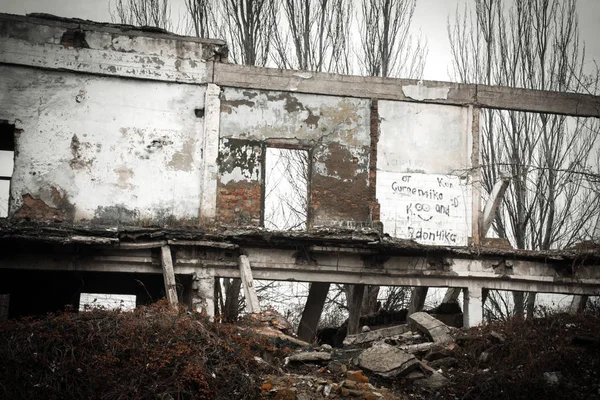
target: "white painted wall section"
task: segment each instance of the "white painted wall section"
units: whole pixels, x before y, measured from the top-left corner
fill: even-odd
[[[420,243],[427,244],[449,246],[467,246],[470,229],[469,219],[470,201],[469,188],[465,180],[451,175],[408,173],[398,173],[383,171],[379,171],[377,179],[377,198],[381,206],[381,213],[380,218],[384,225],[385,232],[395,237],[412,239]]]
[[[469,113],[466,107],[387,101],[379,101],[379,111],[381,120],[378,147],[376,196],[381,207],[380,216],[385,232],[395,237],[411,239],[424,244],[455,246],[466,246],[471,232],[471,185],[467,178],[470,166]]]

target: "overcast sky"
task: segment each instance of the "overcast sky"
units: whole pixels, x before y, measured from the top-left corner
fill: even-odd
[[[448,70],[450,63],[449,45],[446,26],[448,16],[454,14],[457,5],[474,2],[474,0],[418,0],[413,23],[414,31],[421,31],[428,41],[429,52],[424,75],[424,79],[449,81]],[[75,17],[99,21],[110,21],[110,15],[108,11],[108,0],[78,0],[74,1],[60,0],[0,0],[0,12],[23,14],[35,12],[44,12],[66,17]],[[579,0],[578,3],[581,37],[585,42],[587,50],[587,61],[591,64],[594,59],[600,61],[600,41],[597,36],[600,31],[600,0]],[[183,0],[170,0],[173,7],[172,13],[174,16],[183,11]]]

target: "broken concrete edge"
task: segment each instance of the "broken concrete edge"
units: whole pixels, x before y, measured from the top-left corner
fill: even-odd
[[[367,332],[356,334],[351,335],[347,335],[343,342],[344,346],[348,346],[367,343],[387,338],[400,335],[411,330],[408,325],[404,324],[391,327],[379,329]]]
[[[301,347],[309,347],[312,346],[308,343],[289,335],[287,335],[273,328],[267,327],[262,327],[258,328],[248,327],[236,326],[236,330],[237,329],[244,331],[250,331],[256,334],[271,338],[275,338],[287,341]]]
[[[288,356],[286,362],[314,362],[331,361],[332,357],[331,353],[327,352],[301,352]]]
[[[170,32],[164,29],[150,26],[137,26],[126,24],[104,22],[100,22],[79,18],[63,17],[45,13],[29,13],[25,15],[12,14],[8,13],[0,13],[0,20],[16,21],[34,23],[53,26],[63,26],[66,28],[76,28],[84,30],[104,31],[110,33],[120,33],[132,36],[141,36],[177,40],[222,46],[226,46],[227,43],[221,39],[213,39],[182,35]]]
[[[465,247],[450,247],[419,244],[410,240],[393,238],[370,228],[356,229],[348,229],[336,227],[318,227],[305,231],[271,231],[257,227],[247,227],[215,226],[210,228],[199,226],[170,227],[117,225],[103,225],[80,223],[54,222],[40,222],[9,218],[0,218],[0,241],[21,240],[42,243],[68,244],[73,243],[111,247],[131,243],[155,244],[159,248],[164,240],[171,241],[172,245],[194,245],[212,247],[252,245],[270,247],[293,248],[299,245],[310,246],[318,246],[317,250],[330,246],[343,252],[344,248],[361,249],[365,251],[384,253],[391,256],[404,254],[471,259],[487,257],[550,262],[555,261],[567,265],[569,261],[590,265],[600,263],[600,249],[576,249],[537,251],[483,248],[477,246]]]
[[[449,344],[454,342],[454,340],[450,333],[450,328],[442,322],[425,312],[417,312],[408,316],[409,324],[425,334],[436,344]]]

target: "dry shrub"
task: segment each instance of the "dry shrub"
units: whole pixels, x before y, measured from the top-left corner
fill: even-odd
[[[468,338],[457,351],[457,357],[459,364],[456,369],[447,374],[453,384],[445,394],[445,398],[486,399],[552,399],[597,398],[600,388],[600,316],[578,316],[563,314],[549,315],[544,318],[525,320],[517,318],[470,329],[463,332]],[[560,376],[558,384],[552,385],[543,378],[546,373],[558,372]],[[498,332],[507,337],[504,343],[489,334],[492,330]],[[487,362],[482,361],[480,356],[484,352],[490,353]]]
[[[13,320],[0,324],[0,399],[170,399],[251,399],[257,397],[260,384],[261,367],[253,358],[269,345],[266,339],[241,332],[231,325],[210,323],[204,316],[183,311],[179,313],[172,312],[165,303],[139,308],[133,312],[99,311],[50,314],[44,318]]]

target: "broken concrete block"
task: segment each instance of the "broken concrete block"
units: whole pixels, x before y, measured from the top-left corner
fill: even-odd
[[[431,347],[435,345],[435,343],[431,342],[427,342],[425,343],[420,343],[416,344],[399,346],[400,349],[407,352],[412,354],[417,353],[429,351]]]
[[[287,357],[288,361],[301,362],[312,362],[331,361],[332,358],[330,353],[324,352],[300,352]]]
[[[435,370],[428,378],[416,380],[414,383],[416,385],[424,388],[436,390],[443,388],[449,384],[449,380],[440,373]]]
[[[546,372],[542,375],[546,383],[550,385],[554,385],[558,384],[560,379],[562,375],[560,372]]]
[[[343,342],[345,346],[355,345],[377,341],[385,338],[402,335],[403,334],[410,330],[408,326],[404,324],[391,327],[346,336]]]
[[[341,362],[337,360],[333,360],[327,364],[327,368],[332,374],[336,375],[340,375],[346,372],[348,370],[347,369],[346,365]]]
[[[428,353],[425,355],[423,359],[428,361],[432,361],[452,356],[454,353],[453,349],[452,349],[447,346],[441,346],[435,343],[430,349]]]
[[[419,362],[414,355],[410,354],[399,349],[388,345],[380,345],[363,351],[358,357],[358,364],[363,368],[371,371],[385,377],[393,377],[406,374],[417,368]]]
[[[450,334],[450,328],[440,321],[425,312],[418,312],[412,314],[408,317],[409,321],[419,330],[429,336],[432,341],[439,344],[451,343],[455,341]]]

